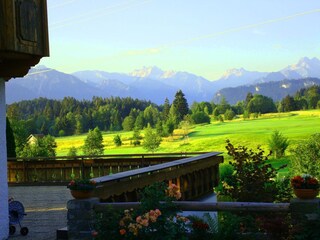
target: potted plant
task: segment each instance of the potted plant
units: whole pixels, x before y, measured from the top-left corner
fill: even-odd
[[[319,193],[319,181],[314,177],[308,174],[304,174],[302,175],[294,176],[291,180],[291,185],[293,188],[295,194],[298,198],[303,199],[312,199],[316,197]]]
[[[82,199],[89,198],[92,196],[93,190],[94,190],[96,186],[96,182],[94,180],[88,179],[74,179],[70,181],[67,187],[70,189],[71,193],[72,196],[76,199]]]

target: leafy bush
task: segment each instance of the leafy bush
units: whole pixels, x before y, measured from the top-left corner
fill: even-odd
[[[289,142],[287,138],[283,136],[278,130],[274,131],[270,139],[269,140],[269,147],[273,154],[276,159],[283,157],[285,155],[285,151],[289,145]]]
[[[103,138],[102,134],[98,127],[97,127],[92,130],[90,129],[84,142],[83,149],[84,154],[87,155],[93,156],[94,155],[102,155],[104,151]]]
[[[197,112],[196,112],[191,115],[192,119],[195,124],[206,123],[210,123],[210,118],[208,114],[204,112],[200,111],[199,111]]]
[[[275,201],[278,202],[290,202],[290,200],[292,197],[292,188],[290,184],[290,178],[288,177],[283,177],[285,178],[277,179],[275,181],[276,188],[275,197]]]
[[[140,130],[136,128],[134,128],[132,139],[132,144],[135,146],[137,146],[141,144],[141,141],[139,141],[143,138],[142,137],[140,134]]]
[[[301,142],[296,148],[292,150],[291,165],[291,169],[290,167],[291,173],[292,175],[309,174],[316,177],[320,180],[320,133],[316,133],[316,134],[311,135],[309,139],[306,140]]]
[[[118,147],[122,145],[122,143],[121,136],[118,134],[114,136],[113,140],[114,144]]]
[[[162,140],[161,136],[154,130],[149,126],[145,129],[145,134],[143,144],[143,149],[144,147],[147,151],[151,151],[153,153],[158,149]]]
[[[226,120],[230,120],[234,119],[234,118],[236,115],[232,109],[227,109],[225,113],[224,112],[224,116]]]
[[[221,114],[215,117],[216,122],[217,121],[224,122],[224,119],[222,115]]]
[[[264,156],[264,152],[259,146],[256,153],[243,146],[236,148],[227,139],[227,145],[228,155],[232,156],[234,161],[230,161],[230,165],[234,167],[234,172],[231,176],[227,177],[223,183],[223,193],[229,196],[233,199],[237,201],[260,202],[272,202],[276,200],[276,193],[277,191],[275,182],[275,178],[277,174],[277,169],[273,168],[272,165],[267,163],[268,156]],[[281,168],[286,166],[282,166]]]
[[[229,200],[227,199],[223,199],[225,198],[218,194],[222,192],[223,192],[223,182],[226,181],[227,181],[227,179],[231,177],[234,171],[234,167],[227,163],[225,164],[220,164],[219,167],[219,178],[220,180],[218,186],[214,188],[215,192],[219,195],[219,200]]]
[[[33,143],[29,143],[24,146],[23,151],[19,153],[21,157],[52,157],[56,156],[56,150],[55,150],[57,146],[55,139],[53,136],[48,135],[42,138],[37,138],[37,140]]]
[[[70,146],[67,156],[72,157],[78,156],[77,155],[77,148],[73,146],[71,148]]]

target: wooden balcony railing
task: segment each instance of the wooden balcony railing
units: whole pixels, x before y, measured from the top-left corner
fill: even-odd
[[[106,176],[95,178],[94,179],[98,184],[95,194],[101,201],[116,202],[121,202],[136,201],[139,199],[138,192],[143,188],[155,182],[173,182],[179,186],[182,196],[182,200],[193,200],[209,194],[213,192],[213,187],[218,185],[219,177],[219,164],[223,162],[223,157],[219,156],[220,152],[211,152],[192,157],[182,159],[160,164],[128,171]]]
[[[112,174],[153,165],[170,162],[179,159],[203,154],[203,152],[189,152],[187,153],[167,153],[145,154],[118,154],[95,156],[86,156],[66,157],[68,156],[33,158],[8,158],[8,183],[11,185],[20,185],[18,184],[33,185],[49,184],[58,185],[64,185],[73,178],[78,178],[82,176],[89,178],[99,177]]]

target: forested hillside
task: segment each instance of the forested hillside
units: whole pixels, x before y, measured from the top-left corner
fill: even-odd
[[[92,101],[84,100],[80,101],[70,97],[65,98],[62,100],[54,100],[43,98],[27,101],[22,101],[7,106],[7,116],[14,133],[15,141],[19,153],[27,144],[27,137],[31,134],[41,134],[55,136],[64,136],[79,135],[97,127],[102,131],[137,130],[141,130],[149,126],[156,129],[157,133],[161,136],[168,136],[172,134],[174,129],[178,128],[181,122],[189,124],[210,123],[212,119],[219,121],[231,120],[242,115],[243,118],[257,118],[260,114],[274,112],[283,112],[299,110],[320,108],[320,86],[313,86],[307,89],[301,89],[293,96],[288,95],[280,101],[275,103],[271,98],[262,95],[247,93],[246,98],[234,105],[230,105],[223,97],[219,103],[209,102],[194,102],[190,107],[181,89],[176,93],[171,104],[167,98],[161,106],[148,101],[129,98],[108,98],[94,97]]]
[[[143,111],[148,107],[157,109],[159,107],[149,101],[145,101],[129,98],[106,98],[94,97],[91,102],[86,100],[80,101],[70,97],[66,97],[62,100],[56,100],[41,98],[33,100],[23,101],[9,105],[7,111],[7,115],[9,119],[14,121],[17,120],[22,124],[23,124],[29,133],[37,133],[50,134],[56,136],[79,134],[83,133],[98,126],[102,131],[113,130],[122,130],[122,120],[130,114],[139,114],[139,112]]]

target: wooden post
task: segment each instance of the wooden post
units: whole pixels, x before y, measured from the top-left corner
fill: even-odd
[[[0,77],[0,239],[7,239],[9,233],[8,200],[8,193],[7,172],[7,160],[6,137],[6,114],[5,91],[5,80]]]

